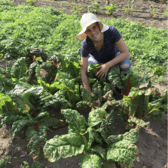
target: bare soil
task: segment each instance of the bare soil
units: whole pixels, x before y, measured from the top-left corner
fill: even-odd
[[[149,128],[140,130],[139,139],[136,143],[139,151],[139,155],[138,159],[134,161],[134,168],[168,168],[167,151],[167,113],[164,113],[163,120],[155,120],[147,118],[143,119],[150,122]],[[116,0],[110,1],[119,6],[119,12],[115,12],[113,16],[107,16],[105,12],[105,1],[102,0],[98,1],[103,9],[99,11],[98,16],[100,18],[115,18],[120,17],[126,19],[130,21],[138,21],[146,26],[161,29],[168,29],[167,21],[167,17],[163,15],[166,13],[167,4],[159,1],[149,1],[143,0],[135,1],[135,8],[130,15],[124,13],[123,6],[128,6],[128,0]],[[8,168],[22,168],[23,162],[26,161],[30,165],[34,165],[34,168],[36,167],[33,160],[29,154],[30,152],[27,148],[27,142],[26,138],[25,133],[22,134],[20,133],[13,137],[11,131],[11,125],[4,125],[0,130],[0,162],[3,162],[5,159],[8,163]],[[58,10],[64,11],[65,13],[70,14],[73,12],[73,8],[71,6],[83,7],[81,14],[87,12],[87,7],[92,3],[88,1],[76,1],[72,0],[64,1],[57,0],[52,2],[40,0],[36,5],[54,6]],[[59,161],[52,163],[48,162],[42,155],[39,161],[48,168],[80,168],[79,163],[79,156],[72,157],[65,159],[60,159]],[[120,134],[125,132],[125,125],[124,121],[119,119],[116,110],[115,113],[115,123],[114,127],[115,131],[115,134]],[[48,129],[48,140],[56,135],[67,134],[68,130],[67,126],[62,128],[56,129]],[[164,81],[159,84],[154,85],[159,88],[161,92],[167,89],[167,85]],[[79,113],[83,115],[87,118],[90,110],[83,108],[78,109]],[[56,113],[58,118],[62,119],[63,117],[60,113],[60,109],[50,109],[50,112]],[[151,17],[149,11],[153,9],[157,5],[157,12],[155,16]],[[19,2],[15,0],[15,4],[25,3],[25,1]],[[5,62],[0,64],[5,67]],[[163,78],[168,78],[167,73]]]
[[[106,8],[107,2],[108,0],[98,0],[99,5],[100,7],[97,14],[98,18],[102,19],[111,18],[121,18],[126,19],[129,21],[137,21],[142,24],[143,24],[148,27],[152,27],[160,29],[167,29],[168,31],[168,24],[167,20],[168,14],[168,9],[167,2],[164,0],[134,0],[133,8],[130,14],[123,12],[126,11],[122,8],[125,7],[131,7],[131,4],[127,2],[129,1],[127,0],[109,0],[110,3],[112,3],[118,6],[117,11],[115,11],[113,15],[109,16],[106,13]],[[84,13],[88,12],[88,6],[92,6],[91,4],[91,0],[73,0],[61,1],[63,0],[49,1],[39,0],[38,2],[33,5],[35,6],[42,5],[47,7],[48,6],[52,6],[56,9],[62,11],[67,14],[72,14],[74,10],[75,7],[78,12],[79,10],[81,15]],[[26,4],[26,0],[14,0],[16,5],[22,3]],[[154,8],[156,12],[155,13],[154,11],[152,16],[151,14]]]

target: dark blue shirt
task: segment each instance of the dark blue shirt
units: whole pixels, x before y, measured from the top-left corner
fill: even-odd
[[[83,40],[81,47],[81,51],[80,49],[81,55],[83,57],[88,57],[89,53],[90,54],[100,63],[105,63],[113,59],[116,53],[119,51],[116,45],[114,44],[117,42],[121,39],[122,36],[117,29],[113,26],[109,26],[109,29],[104,32],[104,44],[102,48],[98,51],[95,47],[93,43],[90,39],[91,38],[87,37]]]

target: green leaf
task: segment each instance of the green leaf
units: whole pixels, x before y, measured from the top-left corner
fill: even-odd
[[[78,111],[70,109],[62,109],[61,112],[64,116],[66,118],[66,122],[68,122],[70,131],[71,132],[83,134],[85,132],[86,128],[86,124],[87,124],[84,116],[79,114]]]
[[[43,123],[40,123],[38,128],[36,131],[35,128],[36,127],[32,126],[28,127],[26,131],[26,135],[28,143],[27,147],[29,147],[27,148],[31,151],[30,154],[32,156],[37,156],[38,159],[43,152],[43,147],[45,143],[47,140],[47,126],[42,124]]]
[[[94,142],[101,144],[103,144],[101,136],[100,137],[99,133],[96,132],[95,129],[94,129],[90,127],[88,128],[86,134],[87,132],[86,136],[88,140],[87,149],[87,151],[90,151],[90,147],[91,147],[93,143],[94,145]]]
[[[85,101],[89,102],[91,100],[91,96],[89,92],[88,92],[86,88],[84,88],[81,84],[80,88],[81,94],[83,101]]]
[[[21,116],[23,117],[19,120],[15,120],[12,125],[13,136],[15,136],[16,133],[22,130],[25,126],[30,125],[34,125],[37,121],[29,119],[31,118],[25,117]]]
[[[163,68],[158,66],[158,68],[157,66],[154,70],[154,75],[162,76],[163,74]]]
[[[86,107],[94,108],[94,104],[90,102],[86,101],[81,101],[76,104],[76,108],[83,107],[85,108]]]
[[[151,101],[149,104],[148,102],[148,112],[147,114],[148,118],[149,116],[153,118],[153,119],[157,119],[161,120],[163,117],[163,113],[164,112],[160,111],[160,103],[158,102],[159,103],[154,103],[154,105]]]
[[[5,113],[3,112],[8,112],[10,110],[14,109],[16,107],[13,102],[11,98],[10,99],[9,95],[6,95],[2,93],[0,93],[0,114]]]
[[[17,60],[14,64],[11,69],[11,76],[15,78],[19,79],[25,76],[26,76],[27,69],[25,60],[27,59],[24,57],[21,58],[17,59]]]
[[[54,162],[58,160],[62,157],[63,158],[72,157],[70,156],[75,156],[82,153],[84,149],[84,144],[83,140],[80,135],[79,135],[75,133],[70,133],[72,134],[60,135],[62,136],[56,135],[54,138],[47,141],[43,149],[45,157],[51,162]]]
[[[136,117],[129,116],[128,122],[131,123],[131,122],[135,123],[137,127],[139,127],[139,129],[142,127],[144,128],[149,126],[150,124],[150,122],[146,122],[141,119],[137,119]],[[137,129],[138,129],[138,128],[137,128]]]
[[[109,71],[108,70],[107,79],[111,82],[109,83],[113,83],[116,84],[118,88],[122,89],[123,87],[122,80],[120,74],[120,70],[119,65],[114,65],[116,66],[111,67]]]
[[[111,160],[110,159],[116,162],[127,162],[134,161],[138,156],[138,151],[136,145],[132,144],[135,143],[138,139],[138,131],[134,129],[132,129],[128,132],[127,132],[122,136],[118,135],[119,136],[117,139],[117,136],[115,137],[116,141],[118,139],[118,141],[113,143],[108,147],[107,154],[107,160]]]
[[[104,159],[102,160],[106,160],[106,156],[107,150],[101,146],[100,145],[96,145],[92,148],[90,149],[94,152],[97,152],[99,155],[100,153],[100,156]]]
[[[92,111],[89,113],[88,122],[89,126],[92,127],[98,124],[104,120],[106,119],[104,119],[104,115],[108,114],[107,113],[106,110],[102,108],[97,108],[99,109],[96,109]]]
[[[114,121],[113,110],[111,110],[110,114],[107,114],[105,118],[105,120],[103,120],[101,124],[99,129],[95,130],[100,133],[106,143],[109,144],[109,140],[108,142],[107,139],[110,135],[114,135],[114,128],[113,130]]]
[[[81,164],[81,168],[101,168],[101,166],[103,163],[103,161],[98,155],[94,154],[89,154],[91,155],[87,154],[84,154],[80,156]]]

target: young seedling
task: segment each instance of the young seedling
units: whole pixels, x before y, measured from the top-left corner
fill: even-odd
[[[100,8],[100,6],[98,2],[98,0],[93,0],[95,1],[92,1],[90,6],[88,6],[88,12],[92,12],[93,13],[98,14],[98,10],[103,8]]]
[[[72,11],[73,9],[73,14],[78,16],[83,8],[84,7],[71,6],[73,8]]]
[[[113,16],[114,11],[117,11],[118,6],[114,4],[109,4],[111,5],[106,5],[106,11],[107,9],[106,14],[111,16],[112,14]]]
[[[150,11],[149,10],[150,16],[151,17],[156,16],[154,15],[158,12],[154,9]]]
[[[167,7],[163,15],[164,16],[168,17],[168,9]]]
[[[38,3],[38,0],[26,0],[26,2],[32,6],[34,6],[37,1]]]
[[[132,10],[133,10],[133,5],[130,7],[123,7],[124,11],[124,13],[130,15]]]
[[[134,9],[134,0],[128,0],[128,4],[129,3],[128,7],[123,7],[124,11],[124,13],[130,15],[132,10]]]

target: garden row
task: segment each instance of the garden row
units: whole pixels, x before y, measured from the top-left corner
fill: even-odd
[[[25,127],[28,142],[27,146],[34,160],[37,160],[43,152],[48,161],[54,162],[60,159],[81,154],[81,167],[86,168],[89,164],[89,167],[99,167],[109,161],[118,162],[120,166],[129,167],[133,166],[133,162],[138,156],[138,149],[134,144],[138,139],[138,132],[141,127],[145,127],[149,125],[142,120],[144,116],[151,117],[154,119],[161,119],[166,108],[167,96],[167,92],[160,94],[158,90],[152,86],[152,78],[156,76],[163,76],[164,69],[159,66],[166,60],[166,31],[162,30],[150,29],[136,23],[128,23],[111,20],[106,22],[107,25],[111,22],[118,27],[121,33],[125,31],[124,36],[128,44],[132,61],[136,58],[144,63],[148,63],[150,61],[155,69],[150,73],[141,77],[137,75],[132,70],[121,72],[118,65],[114,66],[109,70],[107,79],[97,79],[95,75],[97,69],[92,64],[88,72],[88,76],[92,89],[91,96],[82,85],[80,74],[80,42],[75,37],[80,27],[79,21],[80,15],[66,15],[51,8],[23,6],[15,7],[12,2],[6,1],[1,1],[0,8],[1,12],[0,17],[1,26],[0,39],[0,47],[1,61],[6,60],[6,65],[5,69],[0,67],[0,127],[4,124],[12,124],[13,137]],[[49,109],[61,104],[61,113],[63,114],[68,125],[68,134],[58,136],[57,134],[53,139],[47,140],[47,127],[56,127],[63,122],[51,115]],[[113,114],[114,110],[118,110],[118,114],[126,120],[128,128],[128,132],[119,135],[115,135],[113,129],[114,119]],[[87,123],[84,116],[80,115],[77,110],[80,107],[86,107],[91,108]],[[111,88],[110,84],[116,85],[121,91],[122,98],[118,100],[115,99],[117,93]],[[143,39],[145,45],[140,45],[138,50],[135,46]],[[149,51],[146,45],[150,46],[157,51],[156,53]],[[108,105],[113,107],[111,112],[107,113]],[[148,83],[147,87],[140,88],[140,85]],[[9,59],[16,59],[14,66]],[[157,41],[162,41],[161,45],[157,45]],[[162,55],[154,55],[160,53],[162,51]],[[155,36],[150,32],[155,32]],[[147,32],[142,30],[148,30],[148,34]]]
[[[94,14],[99,14],[99,13],[103,8],[98,0],[83,0],[82,3],[89,2],[89,5],[87,7],[87,12],[96,13]],[[112,2],[113,1],[108,0],[104,0],[105,8],[106,12],[105,13],[110,16],[113,15],[114,15],[115,12],[120,12],[119,10],[120,6],[116,5],[115,2],[116,0]],[[134,10],[136,9],[135,0],[129,0],[127,1],[128,5],[125,5],[122,9],[124,12],[124,14],[130,15],[134,16]],[[148,10],[149,16],[150,17],[154,17],[157,13],[159,8],[156,4],[152,9]],[[40,2],[37,0],[26,0],[26,2],[32,6],[33,6],[38,2]],[[82,12],[80,11],[84,8],[82,7],[76,7],[72,6],[73,10],[76,12]],[[168,9],[166,9],[162,15],[163,17],[167,17],[168,13]],[[159,0],[161,4],[162,3],[166,3],[168,1],[166,0]],[[80,2],[80,0],[76,0],[79,2]],[[150,1],[148,0],[148,2],[152,2]]]

